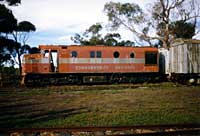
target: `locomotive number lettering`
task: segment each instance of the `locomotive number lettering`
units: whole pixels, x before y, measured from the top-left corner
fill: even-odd
[[[115,70],[135,70],[135,66],[115,66]]]
[[[109,69],[108,66],[75,66],[75,70],[108,70]]]

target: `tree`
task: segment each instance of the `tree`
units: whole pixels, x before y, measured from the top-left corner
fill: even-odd
[[[0,52],[0,69],[2,68],[4,63],[8,63],[13,64],[13,61],[11,59],[10,53],[13,48],[12,47],[14,43],[14,41],[9,39],[5,39],[7,38],[1,36],[0,39],[0,47],[1,45]]]
[[[126,41],[124,40],[121,41],[117,43],[119,44],[116,45],[121,46],[135,46],[135,43],[133,41],[127,40]]]
[[[12,34],[14,38],[16,45],[15,43],[14,49],[14,53],[15,53],[13,57],[14,59],[17,54],[17,60],[16,62],[19,66],[20,76],[22,72],[22,66],[21,57],[24,53],[28,52],[28,51],[30,48],[30,46],[26,44],[26,42],[28,38],[29,33],[34,31],[36,30],[35,26],[31,23],[27,21],[23,21],[19,23],[18,24],[15,28]]]
[[[193,23],[188,23],[182,20],[174,22],[173,21],[170,25],[170,29],[172,32],[173,37],[177,38],[181,38],[190,39],[195,35],[195,27]]]
[[[72,38],[71,36],[71,39],[72,41],[77,44],[84,45],[88,45],[84,43],[88,41],[84,41],[84,39],[80,34],[76,33],[75,34]]]
[[[103,37],[101,33],[100,33],[103,28],[101,24],[99,23],[97,23],[91,26],[81,35],[76,33],[74,37],[71,37],[71,40],[75,43],[82,45],[98,45],[115,46],[133,46],[134,44],[134,42],[128,41],[118,41],[121,39],[121,35],[118,33],[108,33]]]
[[[99,23],[95,23],[97,24],[94,24],[91,26],[84,32],[82,36],[79,34],[75,34],[75,36],[70,39],[76,43],[83,45],[93,45],[102,44],[104,43],[101,35],[100,32],[102,29],[102,25]]]
[[[112,34],[112,33],[109,33],[104,36],[104,44],[109,46],[117,46],[118,45],[118,42],[117,39],[121,39],[121,37],[119,33],[114,33]],[[118,38],[116,39],[116,38]]]
[[[6,5],[1,5],[0,3],[0,35],[4,34],[3,33],[7,34],[12,32],[16,26],[17,22],[17,21],[14,16],[11,10],[8,9],[4,6]]]
[[[99,23],[95,23],[97,24],[93,24],[93,25],[88,28],[90,29],[87,29],[85,33],[86,35],[90,33],[91,35],[92,33],[92,36],[98,37],[99,36],[100,38],[101,35],[99,33],[102,29],[103,28],[101,24]]]
[[[9,64],[13,65],[13,61],[11,59],[11,55],[10,55],[13,50],[14,41],[12,39],[8,39],[8,35],[13,32],[14,28],[16,27],[17,21],[13,14],[11,10],[7,8],[4,4],[0,4],[0,68],[1,70],[4,65],[4,63],[11,63]],[[19,1],[9,0],[3,1],[5,0],[0,0],[1,3],[6,2],[10,5],[14,5],[18,3],[19,3]]]
[[[2,1],[3,2],[7,2],[9,6],[13,6],[17,5],[21,3],[21,0],[0,0],[0,3]]]
[[[15,57],[17,57],[18,62],[16,61],[19,66],[20,74],[21,76],[22,71],[21,56],[25,53],[30,49],[30,46],[26,44],[27,38],[28,40],[29,33],[34,31],[36,30],[35,26],[31,23],[27,21],[23,21],[17,24],[17,20],[12,13],[12,11],[5,6],[5,2],[6,3],[10,6],[15,6],[21,3],[21,0],[0,0],[3,4],[0,4],[0,46],[3,48],[0,50],[0,54],[2,58],[0,62],[0,65],[12,58],[15,60]],[[10,37],[13,36],[13,38]]]
[[[89,27],[90,28],[86,30],[84,34],[85,37],[90,37],[89,40],[89,44],[92,45],[103,44],[103,39],[101,38],[102,34],[101,36],[100,32],[102,29],[103,28],[101,24],[99,23],[95,23],[97,24],[93,24],[93,25]]]
[[[8,63],[13,64],[13,61],[11,61],[11,55],[10,55],[13,50],[14,41],[10,39],[8,39],[8,34],[12,32],[16,26],[17,22],[17,21],[12,13],[12,11],[8,9],[7,9],[5,5],[0,4],[0,68],[2,68],[4,64],[4,63]]]
[[[33,47],[29,49],[29,53],[32,54],[36,53],[40,53],[40,49],[36,47]]]
[[[194,4],[199,1],[196,0],[187,0],[189,1],[181,0],[157,0],[150,8],[148,11],[150,11],[151,15],[147,14],[149,13],[144,13],[144,12],[137,4],[131,3],[123,3],[125,4],[120,3],[110,2],[105,4],[104,9],[105,13],[106,13],[113,29],[117,29],[121,26],[123,26],[135,34],[141,39],[145,40],[146,41],[150,44],[152,44],[151,41],[156,39],[162,42],[165,48],[169,47],[171,42],[176,38],[172,32],[173,32],[175,28],[171,27],[173,30],[170,29],[170,23],[182,20],[186,23],[191,23],[196,29],[197,20],[199,17],[199,9],[198,4]],[[153,34],[152,35],[153,32],[157,32]]]

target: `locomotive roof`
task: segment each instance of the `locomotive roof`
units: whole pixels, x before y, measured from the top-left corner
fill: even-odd
[[[64,48],[75,48],[73,47],[78,48],[76,47],[80,48],[78,47],[85,48],[89,48],[87,47],[94,48],[100,48],[98,47],[103,48],[154,48],[156,47],[146,46],[113,46],[99,45],[94,45],[96,46],[92,45],[39,45],[39,48],[45,50],[50,50],[48,49],[54,50],[58,50]]]
[[[171,43],[173,47],[174,46],[179,45],[186,43],[187,44],[200,44],[200,40],[194,39],[184,39],[180,38],[175,40]]]

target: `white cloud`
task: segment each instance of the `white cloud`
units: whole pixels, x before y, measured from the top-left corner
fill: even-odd
[[[72,35],[64,35],[62,36],[61,36],[57,38],[58,40],[64,42],[62,43],[73,44],[73,41],[71,39]]]
[[[105,17],[102,11],[103,7],[103,3],[101,2],[90,0],[82,1],[84,0],[76,0],[72,1],[64,0],[42,0],[44,1],[38,0],[24,0],[20,6],[14,8],[14,12],[19,19],[22,20],[26,19],[32,22],[36,25],[39,30],[55,29],[59,29],[70,25],[79,24],[85,24],[87,25],[104,20],[106,20],[106,15]]]
[[[56,37],[65,36],[65,35],[69,37],[69,33],[80,33],[86,30],[88,27],[97,22],[107,22],[107,18],[106,14],[103,13],[103,8],[105,3],[111,1],[109,0],[22,0],[22,4],[16,7],[10,7],[12,8],[15,15],[19,21],[26,20],[31,22],[36,26],[37,30],[40,34],[43,33],[55,33],[59,35],[53,35]],[[141,0],[137,1],[127,0],[112,0],[116,2],[118,1],[123,2],[137,2],[140,6],[145,5],[143,4],[151,1],[147,0]],[[40,37],[44,39],[44,41],[48,39],[48,36],[46,37],[39,35],[37,36],[34,37],[42,36]],[[55,38],[56,40],[60,40],[62,43],[62,38]],[[41,40],[38,40],[38,44],[39,42]]]
[[[24,20],[25,19],[30,21],[36,24],[38,28],[43,30],[55,28],[59,28],[63,26],[66,26],[76,24],[93,24],[96,22],[103,22],[107,21],[107,18],[103,11],[104,4],[110,1],[106,0],[41,0],[22,0],[22,4],[17,7],[13,8],[16,15],[20,20]],[[149,0],[141,0],[137,2],[138,4],[143,5],[142,3],[144,3],[148,1]],[[132,0],[122,0],[119,2],[132,2]]]

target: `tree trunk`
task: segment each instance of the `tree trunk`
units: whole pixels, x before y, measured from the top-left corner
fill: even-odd
[[[20,74],[19,72],[20,76],[20,80],[22,76],[22,64],[20,56],[19,50],[17,50],[18,61],[19,65],[19,70]]]
[[[164,48],[168,48],[170,46],[169,43],[169,26],[168,22],[170,21],[167,21],[165,29],[165,33],[163,46]]]

